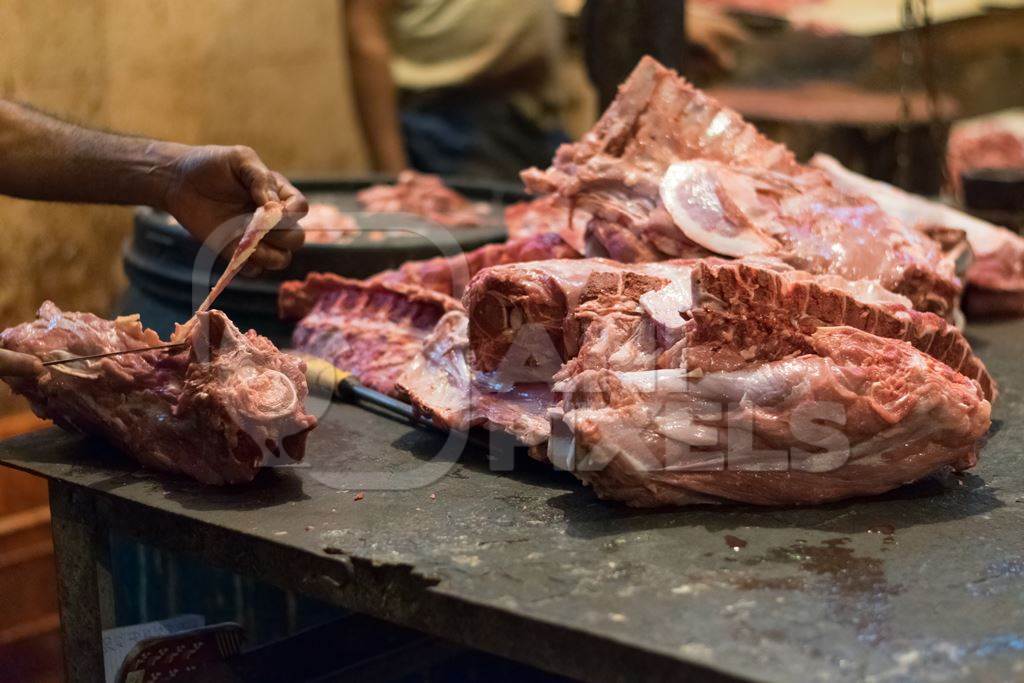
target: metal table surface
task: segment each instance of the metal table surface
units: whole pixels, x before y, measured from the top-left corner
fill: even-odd
[[[196,554],[213,563],[349,608],[560,673],[592,680],[678,679],[692,673],[704,680],[809,681],[1024,680],[1024,473],[1020,445],[1024,436],[1024,365],[1020,357],[1024,322],[972,326],[968,334],[1002,386],[990,440],[973,472],[919,483],[878,498],[804,509],[765,509],[727,505],[641,512],[600,501],[568,475],[518,461],[514,472],[494,472],[482,455],[467,454],[454,464],[432,461],[441,437],[353,406],[332,404],[309,441],[308,465],[264,471],[250,487],[214,490],[184,480],[142,472],[103,444],[54,429],[0,443],[0,462],[50,479],[63,604],[76,612],[64,633],[72,651],[86,653],[88,642],[109,619],[109,580],[102,553],[103,531],[112,528],[168,549]],[[375,490],[380,481],[402,481],[415,488]]]

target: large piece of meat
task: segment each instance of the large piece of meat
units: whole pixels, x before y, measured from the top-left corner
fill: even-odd
[[[916,311],[872,281],[855,282],[797,271],[776,262],[744,262],[716,259],[629,265],[598,259],[515,264],[490,268],[477,275],[463,299],[467,309],[438,328],[397,385],[440,424],[460,429],[479,424],[504,430],[535,446],[533,453],[577,474],[603,497],[643,506],[686,503],[715,498],[762,504],[813,503],[882,492],[946,467],[971,467],[988,426],[994,382],[959,331],[937,315]],[[551,427],[537,419],[546,403]]]
[[[354,375],[366,386],[386,394],[393,394],[395,381],[420,350],[423,342],[446,312],[462,309],[458,301],[436,292],[413,286],[352,280],[328,273],[312,273],[303,281],[284,282],[279,293],[279,314],[284,320],[298,320],[293,336],[293,346],[296,350],[321,358]]]
[[[933,241],[888,215],[869,197],[837,188],[823,171],[798,164],[789,150],[763,137],[743,119],[650,58],[644,58],[620,89],[618,96],[591,131],[576,143],[562,146],[548,170],[529,169],[522,175],[530,190],[545,194],[557,194],[593,216],[586,229],[586,253],[631,263],[716,255],[728,257],[769,256],[811,273],[831,274],[853,280],[872,279],[911,300],[916,308],[950,317],[961,288],[951,265]]]
[[[446,186],[439,176],[407,170],[400,173],[394,185],[374,185],[357,193],[357,199],[365,211],[377,213],[411,213],[444,226],[454,228],[480,226],[489,211],[489,205],[473,202],[454,190]]]
[[[837,185],[872,196],[886,212],[928,234],[962,232],[965,236],[973,256],[966,272],[966,289],[963,306],[969,316],[1024,316],[1024,238],[1013,232],[947,206],[906,192],[886,183],[867,178],[845,168],[835,158],[819,154],[812,159],[811,164],[826,171]]]
[[[283,319],[298,320],[293,336],[293,349],[323,359],[356,377],[362,384],[386,394],[409,399],[444,428],[462,430],[479,425],[502,430],[531,445],[543,444],[548,436],[548,409],[553,402],[549,383],[520,383],[511,391],[494,392],[486,383],[477,384],[468,362],[467,316],[458,300],[416,285],[353,280],[332,274],[309,274],[304,281],[284,282],[279,294],[279,313]],[[417,403],[417,396],[429,396],[429,405]],[[406,385],[398,386],[399,375],[405,378]]]
[[[306,436],[317,421],[303,409],[307,391],[303,362],[280,352],[270,341],[251,331],[243,335],[223,313],[215,310],[199,314],[181,337],[186,347],[169,351],[148,351],[48,367],[38,378],[5,378],[15,392],[27,397],[36,413],[69,429],[104,436],[121,450],[149,468],[183,473],[209,485],[250,482],[267,456],[284,455],[299,461],[304,455]],[[0,347],[50,360],[156,346],[163,343],[156,333],[142,326],[137,315],[110,321],[88,313],[65,313],[48,301],[38,311],[38,320],[5,330],[0,336]]]

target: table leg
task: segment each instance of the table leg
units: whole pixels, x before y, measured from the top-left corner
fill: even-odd
[[[51,481],[49,490],[54,546],[57,568],[63,652],[67,681],[104,681],[102,630],[114,626],[114,605],[107,529],[99,522],[94,498],[77,489]]]

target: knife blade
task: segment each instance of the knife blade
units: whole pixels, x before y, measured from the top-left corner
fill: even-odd
[[[42,366],[50,366],[59,365],[86,360],[92,360],[121,355],[151,351],[166,350],[184,347],[188,345],[187,342],[181,342],[149,347],[147,347],[94,354],[47,361],[42,362]]]

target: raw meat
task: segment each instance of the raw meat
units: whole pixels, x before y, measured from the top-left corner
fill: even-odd
[[[681,348],[693,355],[692,340],[675,349],[689,318],[713,315],[718,322],[714,325],[723,339],[746,340],[742,358],[731,362],[739,365],[756,355],[792,353],[809,349],[804,333],[812,326],[846,325],[883,337],[903,340],[979,382],[987,398],[995,396],[995,383],[960,331],[938,316],[908,308],[898,297],[866,281],[849,283],[833,276],[814,276],[776,264],[710,259],[627,265],[599,258],[573,261],[556,260],[500,266],[485,270],[473,280],[463,299],[470,320],[469,337],[477,368],[486,372],[500,371],[516,358],[531,357],[530,367],[555,367],[594,353],[594,348],[585,348],[594,323],[605,332],[625,317],[630,328],[614,342],[606,342],[588,364],[593,367],[616,367],[617,362],[633,367],[644,353],[650,370],[667,361],[675,364]],[[637,342],[635,325],[643,317],[652,328]],[[724,350],[716,354],[716,362],[725,363],[729,354]]]
[[[480,226],[489,211],[489,205],[481,203],[474,203],[445,185],[440,177],[408,170],[400,173],[395,185],[377,185],[360,191],[356,197],[366,212],[389,213],[411,213],[444,226],[453,228]]]
[[[185,339],[189,345],[183,350],[142,352],[48,367],[39,377],[6,379],[14,391],[27,397],[36,413],[68,429],[104,436],[120,449],[147,467],[186,474],[207,484],[230,484],[251,481],[266,457],[274,454],[302,460],[307,433],[316,426],[316,419],[303,410],[307,389],[302,361],[279,352],[270,341],[251,331],[243,335],[224,314],[216,310],[199,314]],[[0,347],[37,356],[46,360],[148,347],[163,343],[154,331],[143,328],[137,315],[107,321],[89,313],[65,313],[48,301],[39,309],[38,320],[5,330],[0,336]]]
[[[305,281],[284,282],[279,295],[279,314],[286,319],[301,319],[293,335],[294,349],[328,361],[335,366],[354,375],[364,385],[387,394],[406,398],[445,428],[464,430],[480,425],[510,433],[525,444],[541,444],[548,438],[548,409],[553,401],[548,382],[531,385],[520,383],[513,391],[497,390],[472,375],[467,355],[466,316],[459,301],[439,293],[409,284],[350,280],[333,274],[310,274]],[[417,399],[429,395],[429,406]]]
[[[602,496],[642,507],[723,499],[761,504],[804,504],[882,492],[947,467],[971,467],[988,426],[994,383],[959,331],[934,314],[915,311],[873,282],[845,282],[835,276],[810,275],[774,262],[745,262],[716,259],[629,265],[597,259],[514,264],[486,269],[475,278],[465,296],[468,321],[459,312],[440,325],[397,384],[439,424],[461,429],[477,423],[527,437],[535,455],[573,472]],[[538,420],[546,404],[551,426]]]
[[[197,314],[207,312],[217,298],[241,270],[255,251],[264,237],[280,222],[283,216],[284,206],[282,202],[271,201],[257,208],[245,229],[241,238],[226,268],[197,311]]]
[[[350,240],[360,232],[359,226],[353,218],[347,215],[334,206],[327,204],[312,204],[306,216],[298,222],[305,231],[305,239],[307,243],[325,244],[342,243]]]
[[[462,309],[458,301],[438,293],[417,287],[351,280],[332,274],[313,273],[303,281],[283,282],[279,295],[279,312],[284,319],[300,320],[293,334],[293,345],[296,350],[321,358],[354,375],[366,386],[387,394],[394,393],[396,379],[411,361],[445,312]]]
[[[512,239],[504,243],[485,245],[469,252],[450,257],[439,257],[427,260],[406,262],[399,269],[385,271],[371,278],[371,282],[414,285],[456,297],[460,296],[473,275],[485,268],[493,265],[556,258],[576,258],[581,254],[567,243],[560,235],[553,232],[544,232]]]
[[[562,421],[572,438],[553,441],[548,455],[555,464],[572,470],[602,497],[642,507],[685,504],[720,499],[763,505],[813,504],[888,491],[942,469],[973,467],[981,442],[990,424],[990,406],[975,383],[904,342],[879,337],[848,327],[822,327],[810,335],[811,351],[797,356],[750,365],[731,371],[692,372],[588,370],[554,387],[565,394]]]
[[[242,269],[253,254],[263,239],[283,219],[284,203],[277,201],[271,201],[257,208],[247,225],[226,268],[190,320],[178,326],[172,336],[171,341],[177,343],[185,340],[191,334],[201,315],[209,310],[220,295]]]
[[[826,155],[818,154],[811,160],[812,164],[828,172],[835,184],[853,191],[869,194],[884,210],[908,225],[912,225],[934,237],[950,236],[949,243],[956,247],[955,232],[963,232],[974,256],[966,271],[967,288],[964,297],[964,309],[971,316],[1024,316],[1024,238],[1005,228],[994,225],[945,205],[906,192],[888,184],[859,175],[845,168],[836,160]]]
[[[724,107],[651,58],[643,58],[596,126],[577,143],[561,146],[549,170],[526,170],[522,176],[531,192],[558,194],[593,215],[586,233],[586,253],[631,263],[706,256],[772,256],[804,271],[837,275],[850,280],[872,279],[911,300],[916,308],[950,317],[961,288],[952,267],[932,241],[884,213],[870,198],[836,188],[824,172],[798,164],[788,149],[765,138],[736,113]]]
[[[521,382],[510,388],[490,386],[485,377],[475,375],[469,362],[466,314],[461,310],[452,310],[445,315],[417,351],[397,381],[399,393],[442,428],[464,431],[477,426],[503,431],[525,445],[538,446],[548,439],[550,430],[548,412],[555,401],[548,382]]]
[[[510,240],[550,232],[557,232],[564,240],[581,254],[585,251],[584,240],[587,226],[591,217],[587,212],[579,208],[575,209],[568,200],[557,195],[546,195],[533,200],[509,205],[505,210],[505,220]]]
[[[1006,111],[962,121],[952,127],[947,144],[947,170],[950,183],[956,195],[962,196],[961,175],[966,171],[984,168],[1024,168],[1024,109],[1012,109]]]

